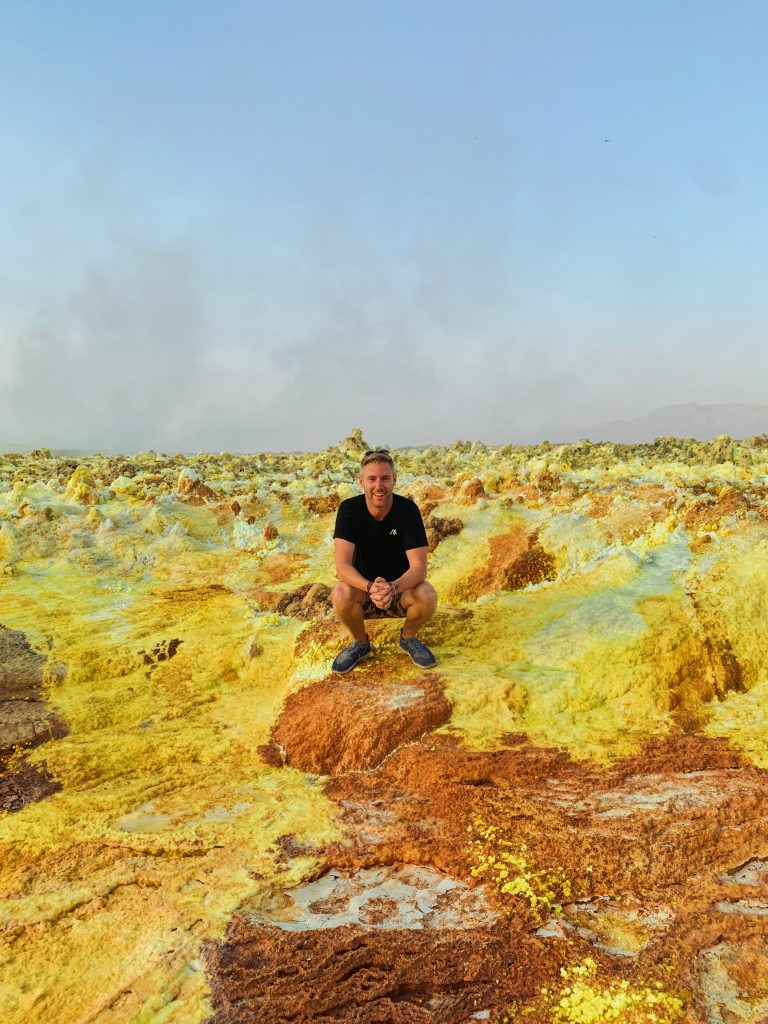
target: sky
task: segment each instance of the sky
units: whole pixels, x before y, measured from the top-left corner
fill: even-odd
[[[491,443],[530,441],[678,402],[764,403],[767,375],[768,215],[768,8],[763,2],[482,2],[154,0],[0,0],[0,446],[178,451],[318,450],[360,428],[371,443],[424,444],[476,439]]]

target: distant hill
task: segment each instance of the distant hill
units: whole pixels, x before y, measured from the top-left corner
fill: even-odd
[[[726,404],[707,404],[690,403],[660,407],[639,418],[606,422],[586,429],[576,437],[577,431],[569,431],[567,440],[575,440],[586,437],[593,441],[611,441],[621,443],[636,443],[649,442],[661,436],[691,437],[697,440],[708,440],[723,434],[740,439],[768,432],[768,405]]]

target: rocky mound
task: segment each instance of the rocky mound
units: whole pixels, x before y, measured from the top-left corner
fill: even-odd
[[[357,1021],[402,1024],[488,1019],[489,1007],[502,1001],[534,996],[542,981],[554,978],[557,967],[544,942],[534,936],[512,935],[480,891],[468,890],[463,883],[424,868],[384,867],[346,876],[333,871],[307,886],[286,893],[290,908],[239,914],[231,922],[224,943],[207,948],[206,960],[213,979],[214,1020],[231,1024],[258,1021]]]
[[[65,671],[62,665],[47,666],[48,659],[34,651],[21,631],[12,630],[0,625],[0,810],[18,811],[30,802],[51,794],[60,788],[43,767],[29,764],[23,753],[48,741],[60,738],[68,732],[65,722],[47,703],[44,697],[44,675],[47,668],[53,678],[62,678]]]
[[[396,682],[387,679],[387,673],[382,668],[355,673],[354,678],[334,676],[307,687],[289,697],[273,731],[271,743],[261,750],[268,763],[286,764],[304,771],[325,775],[336,775],[351,771],[375,769],[398,748],[447,722],[450,716],[450,705],[443,695],[440,681],[432,676],[419,676]]]

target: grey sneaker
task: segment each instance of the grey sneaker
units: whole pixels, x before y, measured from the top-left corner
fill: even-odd
[[[354,668],[360,661],[371,654],[371,648],[370,643],[367,639],[366,641],[354,641],[338,654],[332,664],[332,671],[343,674],[348,672]]]
[[[416,637],[404,638],[401,630],[400,639],[400,646],[411,658],[414,663],[420,667],[425,669],[434,667],[436,664],[436,659],[427,646]]]

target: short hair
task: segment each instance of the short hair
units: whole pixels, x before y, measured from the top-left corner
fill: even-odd
[[[393,460],[388,449],[382,448],[365,451],[361,461],[361,469],[371,463],[378,463],[385,462],[389,464],[394,472],[395,469]]]

